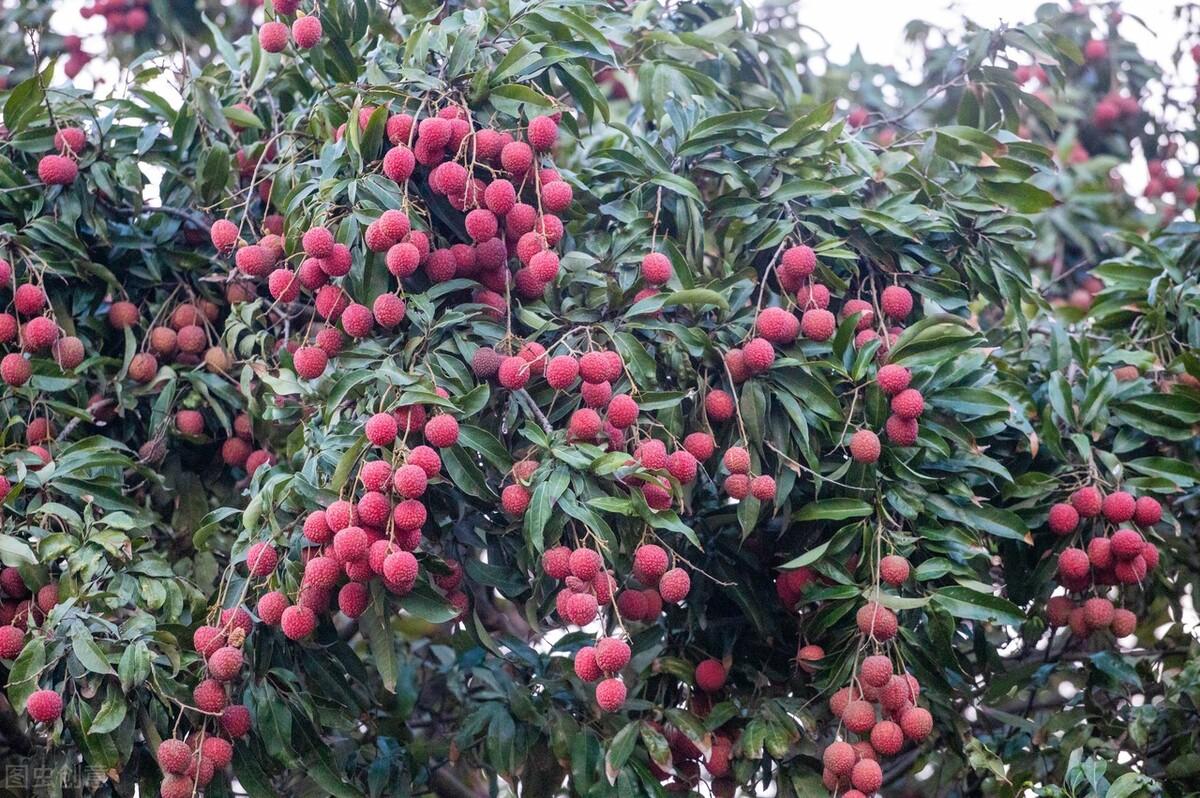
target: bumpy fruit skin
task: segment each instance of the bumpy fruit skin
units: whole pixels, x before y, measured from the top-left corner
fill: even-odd
[[[708,419],[715,423],[721,423],[729,420],[735,413],[735,404],[731,395],[722,390],[712,390],[705,396],[705,409]]]
[[[892,399],[891,406],[894,415],[907,420],[920,418],[924,409],[924,401],[920,392],[915,389],[909,388],[900,392]]]
[[[1086,551],[1076,548],[1067,548],[1060,553],[1058,561],[1058,573],[1063,579],[1071,581],[1078,581],[1086,578],[1090,569],[1090,562]]]
[[[754,338],[743,347],[743,362],[746,368],[753,374],[758,374],[770,368],[775,359],[775,351],[773,346],[766,338]]]
[[[259,600],[256,606],[257,613],[262,622],[272,626],[279,625],[283,612],[291,605],[284,593],[277,591],[271,591],[263,595]]]
[[[1114,635],[1119,638],[1131,636],[1136,631],[1137,621],[1137,616],[1132,612],[1124,608],[1113,611],[1111,622],[1111,628]]]
[[[719,692],[724,686],[727,678],[726,671],[721,661],[711,658],[702,661],[695,666],[695,681],[698,688],[709,693]]]
[[[877,434],[870,430],[863,429],[855,432],[850,441],[849,447],[852,458],[857,462],[865,464],[876,463],[881,453],[881,444]]]
[[[6,355],[0,361],[0,376],[6,384],[12,387],[18,387],[24,385],[32,375],[32,369],[30,363],[22,354],[13,352]]]
[[[592,646],[584,646],[576,652],[573,661],[573,670],[582,681],[589,683],[595,682],[602,678],[603,672],[597,662],[596,651]]]
[[[897,445],[905,447],[912,446],[916,443],[918,435],[918,422],[914,419],[905,419],[893,414],[886,421],[885,428],[889,441]]]
[[[308,637],[316,629],[317,619],[315,613],[310,607],[299,605],[293,605],[283,611],[280,621],[281,629],[287,638],[294,641]]]
[[[848,743],[840,740],[830,744],[823,753],[822,758],[825,769],[834,775],[839,777],[849,775],[854,767],[857,757],[853,747]]]
[[[911,374],[907,368],[894,364],[889,364],[881,367],[878,372],[876,378],[877,383],[886,395],[894,396],[907,389],[911,381]]]
[[[627,698],[627,691],[623,682],[616,678],[608,678],[598,684],[596,690],[596,698],[597,704],[603,711],[611,713],[616,712],[621,708]]]
[[[623,641],[615,638],[603,638],[598,643],[595,650],[595,662],[604,673],[617,673],[627,665],[631,657],[631,651],[629,645]]]
[[[801,331],[806,339],[820,342],[825,341],[832,337],[836,327],[836,319],[830,311],[818,308],[811,308],[804,311],[801,321]]]
[[[797,338],[801,330],[801,324],[791,312],[783,308],[777,307],[768,307],[761,312],[756,321],[756,329],[759,335],[768,342],[780,345],[790,344]]]
[[[573,440],[588,441],[595,441],[602,429],[602,421],[599,415],[593,410],[589,408],[582,408],[572,413],[568,423],[568,437]]]
[[[544,552],[542,558],[542,571],[552,578],[559,580],[566,578],[570,573],[570,560],[571,550],[564,546],[556,546]]]
[[[910,573],[910,565],[907,559],[898,555],[887,555],[880,560],[880,577],[886,583],[894,587],[899,587],[907,580]]]
[[[383,447],[390,446],[395,440],[398,433],[398,427],[395,417],[390,413],[378,413],[369,418],[365,425],[365,433],[367,438],[373,445]]]
[[[208,659],[208,667],[210,675],[218,681],[223,682],[233,679],[241,670],[243,663],[242,653],[239,649],[229,646],[225,646],[214,652]]]
[[[1078,513],[1080,517],[1089,518],[1099,515],[1102,510],[1103,497],[1097,487],[1085,486],[1075,491],[1070,498],[1071,503]]]
[[[225,707],[227,703],[224,687],[214,679],[206,679],[197,684],[193,691],[193,704],[201,711],[212,714],[221,712]]]
[[[905,740],[902,728],[895,722],[888,720],[883,720],[874,726],[870,733],[870,742],[875,751],[882,756],[894,756],[902,750]]]
[[[278,554],[272,545],[266,541],[251,545],[247,551],[247,564],[251,576],[258,577],[265,577],[274,571],[278,561]]]
[[[914,707],[905,712],[901,719],[900,724],[905,736],[917,743],[923,740],[932,732],[932,717],[926,708]]]
[[[57,185],[64,186],[72,184],[78,176],[78,167],[72,158],[60,155],[50,154],[42,157],[38,164],[37,171],[39,179],[48,185]]]
[[[603,562],[600,554],[594,550],[585,548],[573,550],[569,557],[569,567],[572,575],[584,582],[589,582],[593,580],[603,567]]]
[[[816,267],[816,256],[813,249],[805,245],[798,245],[790,247],[784,251],[781,260],[781,269],[786,279],[798,282],[811,275]]]
[[[902,320],[910,314],[913,308],[913,297],[907,289],[899,286],[889,286],[881,293],[880,305],[884,314],[896,320]]]
[[[83,360],[85,356],[83,343],[79,338],[72,336],[65,336],[52,345],[52,353],[55,360],[63,371],[69,371],[77,367]]]
[[[289,36],[287,27],[284,23],[277,21],[267,21],[259,28],[259,41],[263,50],[270,53],[278,53],[286,49]]]
[[[667,571],[659,580],[658,591],[664,602],[675,604],[682,602],[687,596],[690,591],[690,576],[681,568],[676,567]]]
[[[1123,491],[1118,491],[1105,496],[1102,503],[1102,511],[1104,516],[1109,522],[1114,524],[1123,523],[1132,519],[1136,508],[1136,501],[1132,495]]]
[[[27,700],[26,709],[31,719],[37,722],[45,723],[54,721],[61,716],[63,705],[62,697],[53,690],[36,690]]]
[[[459,435],[458,421],[448,414],[440,414],[432,418],[425,424],[424,433],[426,440],[433,446],[439,448],[446,448],[457,443]]]
[[[655,587],[663,575],[667,572],[669,565],[669,558],[667,552],[661,547],[655,544],[644,544],[636,549],[634,553],[633,572],[636,579],[646,587]]]
[[[527,488],[518,484],[511,484],[504,487],[501,496],[501,502],[504,512],[515,517],[523,517],[531,499],[531,495]]]
[[[1145,527],[1150,527],[1160,522],[1162,517],[1162,506],[1158,501],[1148,496],[1142,496],[1136,500],[1133,520],[1138,526]]]
[[[243,737],[249,732],[251,725],[251,719],[249,711],[244,705],[236,704],[225,708],[220,717],[220,724],[223,731],[232,739],[239,739]]]
[[[897,629],[897,620],[895,614],[889,609],[874,602],[869,602],[856,613],[856,621],[859,629],[863,634],[871,637],[878,642],[885,642],[895,636]]]
[[[312,16],[306,16],[297,19],[292,26],[292,36],[298,48],[305,49],[310,49],[318,44],[322,36],[322,26],[319,18]]]
[[[1048,516],[1048,526],[1054,534],[1062,536],[1071,534],[1079,524],[1079,515],[1077,511],[1070,503],[1057,503],[1051,507]]]
[[[759,475],[752,479],[750,485],[750,492],[752,496],[760,501],[774,501],[776,494],[776,484],[774,478],[768,475]]]
[[[160,767],[166,774],[179,775],[185,774],[191,764],[192,754],[192,749],[185,741],[178,739],[165,739],[159,745],[156,752],[156,758]]]
[[[854,765],[851,775],[851,784],[858,790],[867,795],[875,793],[883,785],[883,776],[881,766],[875,760],[863,759]]]
[[[1121,529],[1114,533],[1111,539],[1112,552],[1119,560],[1130,560],[1141,555],[1144,541],[1139,533],[1130,529]]]
[[[1112,623],[1114,615],[1114,607],[1110,600],[1099,597],[1093,597],[1086,600],[1083,605],[1084,617],[1087,624],[1091,629],[1096,630],[1109,628]]]
[[[23,630],[13,625],[0,626],[0,659],[7,660],[13,660],[17,658],[24,646],[25,634]]]

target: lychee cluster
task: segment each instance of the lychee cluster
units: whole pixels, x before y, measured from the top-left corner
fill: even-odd
[[[747,449],[741,446],[732,446],[726,450],[722,456],[722,464],[728,473],[723,482],[724,492],[732,499],[740,501],[750,496],[762,502],[773,502],[776,496],[776,483],[772,476],[764,474],[753,475],[751,455]]]
[[[1130,609],[1115,606],[1111,597],[1116,589],[1124,599],[1127,589],[1139,584],[1159,565],[1159,549],[1137,529],[1150,530],[1162,520],[1162,505],[1150,496],[1136,497],[1126,491],[1115,491],[1106,495],[1094,486],[1086,485],[1075,490],[1066,502],[1055,503],[1048,512],[1048,528],[1057,536],[1071,539],[1074,544],[1058,553],[1057,580],[1067,593],[1051,597],[1047,604],[1047,619],[1051,628],[1069,627],[1076,636],[1086,638],[1097,632],[1110,631],[1118,638],[1134,634],[1138,618]]]
[[[932,716],[927,709],[917,706],[921,685],[911,673],[897,673],[890,658],[882,654],[873,654],[864,658],[851,684],[836,691],[829,700],[830,712],[847,732],[856,736],[856,741],[848,742],[840,735],[823,750],[823,783],[837,795],[871,795],[879,790],[883,782],[881,759],[898,755],[908,742],[921,743],[932,731]]]

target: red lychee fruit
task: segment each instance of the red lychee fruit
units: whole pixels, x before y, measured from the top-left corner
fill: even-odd
[[[564,602],[565,619],[576,626],[585,626],[596,619],[598,608],[596,597],[589,593],[578,593],[571,591],[566,591],[570,594]]]
[[[63,155],[50,154],[42,157],[39,161],[37,168],[38,178],[47,185],[57,185],[64,186],[72,184],[78,176],[78,167],[74,159]]]
[[[1108,57],[1108,46],[1105,40],[1092,38],[1085,43],[1083,50],[1084,57],[1087,61],[1092,62],[1103,60]]]
[[[324,372],[328,363],[328,356],[324,350],[316,346],[305,346],[299,348],[293,355],[293,364],[299,377],[303,379],[318,379]]]
[[[1121,529],[1114,533],[1111,539],[1112,552],[1119,560],[1130,560],[1142,554],[1143,538],[1137,531],[1130,529]]]
[[[667,468],[670,474],[683,484],[688,484],[695,480],[698,470],[698,464],[695,458],[685,450],[679,450],[671,454],[668,459]]]
[[[750,492],[752,496],[760,501],[774,501],[776,494],[776,484],[774,478],[768,475],[760,475],[753,478],[750,483]]]
[[[723,488],[728,495],[732,498],[739,501],[746,498],[749,494],[750,490],[750,477],[744,474],[730,474],[723,482]]]
[[[544,552],[541,560],[543,572],[555,579],[560,580],[571,574],[570,567],[570,560],[571,550],[561,545],[549,549]]]
[[[527,139],[532,147],[539,152],[549,151],[554,145],[558,132],[557,122],[550,116],[541,115],[530,120],[527,130]]]
[[[265,577],[273,572],[278,562],[278,555],[274,547],[268,542],[259,542],[248,547],[246,560],[250,575],[254,577]]]
[[[1132,612],[1124,608],[1113,610],[1111,622],[1111,629],[1114,635],[1119,638],[1123,637],[1127,637],[1135,633],[1137,624],[1137,616]]]
[[[314,16],[305,16],[297,19],[293,22],[291,31],[293,39],[297,47],[301,49],[310,49],[314,47],[320,42],[322,35],[322,25],[319,18]]]
[[[862,429],[855,432],[850,441],[849,448],[852,458],[858,463],[870,464],[877,461],[881,453],[881,444],[877,435],[871,430]]]
[[[858,610],[856,617],[857,626],[862,633],[880,642],[885,642],[895,636],[897,629],[897,620],[895,614],[889,609],[875,602],[869,602]]]
[[[436,451],[428,446],[420,445],[412,449],[406,459],[406,463],[408,463],[420,466],[426,473],[427,477],[431,478],[435,477],[440,473],[441,467],[441,461],[440,457]]]
[[[1106,629],[1113,623],[1114,609],[1112,602],[1105,598],[1093,597],[1086,600],[1083,605],[1084,618],[1088,626],[1094,630]]]
[[[727,392],[718,389],[710,391],[705,398],[705,411],[709,420],[715,423],[719,423],[729,420],[735,413],[735,404],[733,398]]]
[[[1102,510],[1103,497],[1096,487],[1084,486],[1071,494],[1070,501],[1073,506],[1081,517],[1090,518],[1099,515]]]
[[[862,735],[869,731],[874,725],[876,721],[876,712],[872,704],[865,700],[852,700],[847,705],[841,716],[847,728],[854,733]]]
[[[283,613],[290,604],[285,594],[279,591],[270,591],[260,598],[256,606],[256,611],[262,622],[275,627],[280,623]]]
[[[404,319],[406,312],[406,305],[400,297],[391,293],[382,293],[373,301],[372,312],[375,322],[385,329],[391,329],[399,325]]]
[[[511,484],[504,488],[501,495],[501,504],[504,512],[515,517],[523,517],[531,499],[531,494],[527,488],[518,484]]]
[[[595,441],[602,428],[602,421],[599,415],[593,410],[589,408],[582,408],[573,412],[568,423],[568,436],[570,440],[589,441]]]
[[[907,389],[911,380],[911,375],[908,369],[902,366],[894,364],[889,364],[881,367],[877,374],[876,381],[887,396],[894,396]]]
[[[633,563],[633,573],[638,582],[647,587],[655,587],[669,568],[669,557],[666,551],[656,544],[644,544],[635,549]]]
[[[914,445],[917,440],[919,430],[918,423],[915,419],[906,419],[896,415],[890,415],[885,424],[885,428],[889,441],[897,445],[905,447]]]
[[[906,420],[917,419],[923,413],[924,407],[923,395],[915,389],[909,388],[902,391],[892,398],[891,408],[894,415]]]
[[[722,662],[716,659],[710,658],[699,662],[695,668],[695,683],[698,688],[709,693],[717,692],[722,689],[725,684],[727,676],[726,670]]]
[[[283,611],[280,621],[281,630],[287,638],[294,641],[306,638],[314,631],[317,625],[317,616],[310,607],[302,605],[292,605]]]
[[[24,385],[32,375],[31,363],[21,353],[9,353],[0,360],[0,376],[7,385],[17,387]]]
[[[267,21],[259,28],[259,43],[263,50],[270,53],[278,53],[286,49],[289,37],[288,27],[283,23],[278,21]]]
[[[683,601],[690,591],[690,576],[682,568],[676,567],[665,572],[659,581],[658,591],[663,601],[668,603],[677,604]]]
[[[910,314],[913,308],[913,298],[911,293],[906,289],[900,286],[888,286],[882,293],[880,299],[880,305],[884,314],[896,320],[903,320]]]
[[[514,141],[507,144],[501,149],[500,158],[502,167],[514,177],[520,178],[528,171],[533,162],[533,151],[527,143]]]
[[[223,731],[232,739],[239,739],[243,737],[249,732],[251,724],[250,713],[245,706],[238,704],[227,706],[220,716],[220,724]]]
[[[214,679],[204,679],[193,689],[193,705],[203,712],[214,714],[221,712],[227,704],[227,700],[224,687]]]
[[[1104,497],[1102,504],[1102,513],[1110,523],[1116,524],[1123,523],[1132,519],[1136,508],[1136,502],[1132,495],[1123,491],[1117,491]]]
[[[792,343],[797,337],[801,330],[801,324],[791,312],[779,307],[767,307],[757,317],[755,328],[761,337],[774,344],[784,345]]]
[[[631,657],[631,651],[629,645],[620,639],[608,637],[600,640],[595,649],[595,662],[603,672],[612,674],[618,672],[627,665]]]
[[[802,285],[796,290],[796,303],[802,311],[811,308],[828,309],[831,297],[829,289],[825,285],[817,283]]]
[[[194,631],[192,639],[194,649],[206,658],[218,649],[225,645],[225,634],[220,628],[212,626],[202,625]]]
[[[584,582],[589,582],[593,580],[603,567],[603,560],[597,551],[586,548],[579,548],[570,553],[569,564],[571,574]]]
[[[1162,517],[1162,507],[1160,503],[1152,497],[1147,496],[1143,496],[1136,499],[1133,520],[1138,526],[1145,527],[1150,527],[1160,522]]]
[[[52,347],[59,337],[59,327],[52,319],[44,317],[35,317],[26,323],[22,332],[22,348],[30,352],[42,352]]]
[[[798,245],[787,248],[783,253],[781,260],[781,271],[783,276],[793,284],[797,284],[812,274],[816,265],[816,256],[813,249],[805,245]]]
[[[884,557],[880,560],[880,578],[886,583],[894,587],[899,587],[907,580],[910,572],[910,565],[907,559],[901,556],[892,554]]]
[[[596,700],[598,705],[603,711],[611,713],[619,710],[625,702],[627,694],[626,687],[620,679],[614,678],[608,678],[598,684],[596,690]]]
[[[156,752],[156,760],[165,774],[183,775],[191,764],[192,754],[192,749],[185,741],[178,739],[169,739],[161,741]]]
[[[902,728],[895,722],[888,720],[883,720],[875,725],[870,731],[870,742],[874,750],[881,756],[894,756],[902,750],[905,740]]]
[[[646,283],[653,285],[661,285],[667,283],[673,275],[673,267],[669,259],[665,254],[658,252],[653,252],[645,255],[642,260],[641,267],[641,274]]]
[[[1062,536],[1069,535],[1077,528],[1079,521],[1079,515],[1077,511],[1070,503],[1056,503],[1050,509],[1048,516],[1048,526],[1054,534]]]
[[[1060,553],[1058,561],[1058,573],[1064,580],[1075,581],[1086,579],[1090,569],[1090,562],[1086,551],[1076,548],[1067,548]]]
[[[832,336],[836,328],[836,320],[832,313],[826,310],[818,308],[811,308],[804,311],[801,321],[801,331],[806,338],[815,341],[826,341]]]
[[[1060,628],[1067,625],[1071,611],[1076,607],[1069,597],[1063,596],[1053,596],[1047,602],[1047,620],[1051,628]]]
[[[770,368],[775,359],[775,352],[774,347],[767,339],[759,337],[748,342],[743,349],[743,363],[751,374],[757,374]]]
[[[865,795],[873,794],[883,785],[883,776],[881,767],[875,760],[863,759],[854,765],[851,775],[851,784]]]
[[[919,742],[925,739],[933,729],[932,717],[926,708],[914,707],[905,712],[900,721],[900,725],[906,737],[915,742]]]
[[[398,433],[398,427],[395,417],[390,413],[377,413],[367,420],[364,430],[367,438],[373,446],[386,447],[394,443]]]
[[[849,743],[839,740],[828,745],[821,756],[825,769],[834,775],[839,777],[849,775],[855,766],[857,756],[853,748]]]
[[[575,653],[573,660],[573,669],[578,678],[587,683],[595,682],[602,678],[603,672],[597,662],[596,649],[591,646],[584,646]]]
[[[459,437],[459,428],[457,420],[451,415],[443,413],[430,419],[424,426],[424,435],[429,444],[438,448],[446,448],[456,444]]]
[[[239,649],[229,646],[225,646],[214,652],[208,659],[208,670],[212,677],[221,683],[231,680],[240,673],[243,663],[242,653]]]

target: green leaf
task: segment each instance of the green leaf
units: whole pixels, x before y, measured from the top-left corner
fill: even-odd
[[[992,621],[1011,626],[1019,626],[1026,618],[1025,614],[1015,605],[1005,599],[993,595],[981,593],[962,586],[951,586],[938,589],[932,596],[932,601],[941,606],[956,617],[971,620]]]
[[[835,498],[811,502],[792,514],[792,521],[838,520],[869,516],[874,512],[872,506],[860,500],[849,498]]]
[[[99,646],[90,632],[83,628],[79,628],[71,636],[71,652],[88,671],[100,674],[112,674],[113,670],[103,651]]]

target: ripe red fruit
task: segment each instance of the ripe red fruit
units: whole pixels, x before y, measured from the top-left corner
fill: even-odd
[[[312,16],[303,16],[294,21],[292,27],[292,36],[298,48],[305,49],[310,49],[318,44],[322,35],[322,26],[318,17]]]
[[[626,394],[618,394],[609,401],[607,411],[608,422],[619,429],[625,429],[631,426],[636,422],[639,411],[639,407],[636,401]]]
[[[367,438],[373,445],[383,447],[390,446],[396,439],[398,432],[398,427],[395,417],[390,413],[377,413],[367,420],[365,427],[365,433]]]
[[[864,759],[854,765],[851,775],[851,784],[858,790],[867,795],[873,794],[882,786],[883,780],[882,770],[877,761]]]
[[[853,747],[848,743],[840,740],[832,743],[825,749],[822,755],[822,759],[825,769],[835,776],[840,777],[849,775],[854,767],[857,757]]]
[[[424,427],[424,434],[427,441],[433,446],[440,448],[446,448],[457,443],[459,435],[458,423],[454,417],[444,413],[430,418]]]
[[[631,651],[629,645],[620,639],[608,637],[600,640],[595,649],[595,662],[604,673],[617,673],[628,664],[631,657]]]
[[[568,595],[564,601],[565,619],[576,626],[584,626],[595,620],[598,609],[598,603],[595,597],[589,593],[579,593],[567,590]]]
[[[541,191],[542,206],[547,211],[554,213],[562,213],[569,208],[573,199],[573,190],[570,184],[562,180],[543,184]]]
[[[1071,503],[1081,517],[1090,518],[1099,515],[1102,509],[1102,497],[1100,492],[1096,487],[1086,486],[1075,491],[1070,498]]]
[[[1108,47],[1106,41],[1099,39],[1090,39],[1084,44],[1083,53],[1086,60],[1091,62],[1103,60],[1108,57]]]
[[[743,363],[751,374],[757,374],[770,368],[775,359],[775,352],[774,347],[767,339],[759,337],[748,342],[743,349]]]
[[[576,652],[573,661],[573,668],[578,678],[587,683],[595,682],[602,678],[603,672],[597,662],[596,649],[591,646],[584,646]]]
[[[1130,560],[1141,555],[1144,541],[1137,531],[1129,529],[1121,529],[1114,533],[1111,539],[1112,552],[1119,560]]]
[[[791,246],[783,252],[781,263],[781,270],[788,280],[797,283],[812,274],[816,265],[816,256],[813,249],[805,245]]]
[[[911,375],[908,369],[902,366],[894,364],[889,364],[881,367],[877,374],[877,382],[885,394],[889,396],[894,396],[907,389],[911,379]]]
[[[247,565],[251,576],[258,577],[264,577],[273,572],[278,562],[278,554],[272,545],[266,541],[251,545],[247,551]]]
[[[902,750],[905,741],[903,731],[898,724],[888,720],[883,720],[874,726],[870,733],[870,742],[875,751],[882,756],[894,756]]]
[[[869,731],[874,725],[876,721],[875,708],[867,700],[852,700],[847,705],[841,716],[843,721],[848,729],[857,734],[863,734]]]
[[[589,582],[593,580],[603,567],[603,561],[599,553],[594,550],[586,548],[580,548],[571,552],[569,560],[570,573],[584,582]]]
[[[593,410],[589,408],[582,408],[573,412],[568,423],[568,437],[573,440],[588,441],[594,441],[602,429],[602,422],[599,415]]]
[[[373,301],[372,311],[375,322],[385,329],[394,328],[402,322],[405,316],[406,308],[404,301],[397,295],[390,293],[385,293],[380,295]]]
[[[214,679],[206,679],[197,684],[193,691],[193,704],[201,711],[212,714],[219,713],[225,708],[227,701],[224,687]]]
[[[1071,504],[1063,503],[1057,503],[1051,507],[1048,516],[1048,526],[1055,535],[1069,535],[1075,530],[1079,522],[1079,515],[1077,511]]]
[[[806,338],[816,341],[826,341],[832,336],[836,328],[836,319],[830,311],[818,308],[811,308],[804,311],[801,321],[801,331]]]
[[[1088,626],[1094,630],[1106,629],[1113,623],[1114,609],[1112,602],[1105,598],[1093,597],[1086,600],[1083,605],[1084,618]]]
[[[433,449],[427,446],[422,445],[412,448],[405,462],[420,466],[426,473],[427,477],[431,478],[435,477],[440,473],[441,467],[441,461],[437,452]]]
[[[747,474],[751,467],[751,458],[749,452],[745,449],[739,446],[729,447],[723,457],[723,462],[727,470],[734,474]]]
[[[7,385],[14,387],[18,387],[25,384],[33,374],[30,363],[21,353],[9,353],[0,360],[0,376]]]
[[[331,557],[323,556],[317,556],[309,560],[305,565],[302,583],[304,587],[331,588],[335,586],[340,578],[341,572],[338,562]],[[345,538],[343,546],[348,548],[356,537],[353,533]],[[355,527],[347,527],[351,529],[358,529]],[[338,534],[346,530],[339,530]]]
[[[1075,607],[1074,602],[1069,598],[1065,596],[1053,596],[1047,602],[1047,619],[1051,628],[1060,628],[1067,625],[1070,614]]]
[[[51,348],[52,354],[56,362],[62,370],[69,371],[75,368],[83,362],[85,355],[83,343],[79,338],[72,336],[66,336],[55,342]]]
[[[658,585],[658,591],[663,601],[668,603],[677,604],[683,601],[690,591],[690,576],[682,568],[676,567],[665,572],[660,579]]]
[[[713,438],[710,434],[701,432],[695,432],[687,435],[684,440],[683,444],[685,449],[692,454],[696,460],[702,462],[711,458],[715,450],[715,442]]]
[[[752,479],[750,485],[750,492],[752,496],[760,501],[774,501],[776,494],[776,484],[774,478],[768,475],[759,475]]]
[[[1152,497],[1147,496],[1143,496],[1136,499],[1133,520],[1138,526],[1145,527],[1150,527],[1160,522],[1162,517],[1162,507],[1160,503]]]
[[[301,243],[306,254],[310,257],[323,259],[330,257],[333,253],[335,241],[333,234],[326,228],[315,225],[303,234]]]
[[[85,148],[87,143],[86,133],[80,127],[65,127],[58,130],[54,136],[54,147],[59,153],[68,155],[77,154]]]
[[[191,764],[192,749],[185,741],[178,739],[169,739],[161,741],[156,752],[156,758],[161,769],[167,774],[180,775],[185,774]]]
[[[192,641],[194,649],[206,658],[225,644],[225,636],[223,631],[218,627],[203,625],[194,630]]]
[[[1113,634],[1118,638],[1130,636],[1136,631],[1137,619],[1136,615],[1131,611],[1122,608],[1114,611],[1112,616],[1111,627]]]
[[[897,416],[906,420],[918,418],[924,411],[924,402],[921,393],[915,389],[908,388],[894,396],[891,403],[892,412]]]
[[[7,660],[13,660],[17,658],[24,646],[24,631],[13,625],[0,626],[0,659]]]
[[[234,678],[241,670],[243,662],[242,652],[238,649],[230,646],[225,646],[214,652],[208,659],[208,670],[212,677],[220,682],[228,681]]]
[[[606,712],[617,712],[624,703],[627,696],[626,686],[619,678],[608,678],[598,684],[596,690],[596,700],[599,707]]]
[[[880,305],[884,314],[896,320],[902,320],[910,314],[913,308],[913,297],[908,290],[900,286],[889,286],[881,293]]]
[[[515,517],[522,517],[527,509],[531,499],[531,495],[527,488],[518,484],[511,484],[504,488],[501,495],[501,502],[504,512]]]
[[[900,725],[906,737],[915,742],[919,742],[925,739],[932,730],[932,717],[926,708],[914,707],[904,713],[900,721]]]
[[[302,605],[293,605],[283,611],[280,621],[281,628],[285,636],[291,640],[300,640],[309,636],[315,630],[317,623],[317,618],[312,608]]]
[[[895,636],[897,629],[897,620],[895,614],[889,609],[875,602],[869,602],[858,610],[856,617],[856,622],[860,632],[880,642],[885,642]]]
[[[881,453],[881,444],[879,438],[873,431],[863,429],[855,432],[850,441],[849,447],[852,458],[857,462],[867,464],[877,462]]]
[[[900,446],[911,446],[916,443],[918,435],[918,422],[914,419],[905,419],[893,414],[886,421],[885,428],[889,441]]]
[[[638,582],[647,587],[653,587],[657,585],[661,577],[667,572],[669,565],[669,558],[667,552],[661,547],[655,544],[645,544],[638,547],[634,552],[633,567],[633,573]]]
[[[661,285],[667,283],[673,274],[673,267],[669,259],[664,253],[653,252],[645,255],[642,260],[641,267],[641,274],[646,283],[653,285]]]
[[[324,350],[316,346],[305,346],[299,348],[293,355],[293,362],[298,376],[304,379],[317,379],[324,373],[328,362],[328,356]]]
[[[668,459],[667,468],[670,474],[677,479],[680,483],[687,484],[695,480],[698,469],[698,464],[695,458],[685,450],[679,450],[671,454]]]
[[[31,719],[37,722],[47,723],[55,720],[61,715],[63,707],[62,697],[54,691],[42,689],[34,692],[27,698],[26,709]]]
[[[14,304],[18,314],[25,316],[30,316],[41,313],[46,305],[46,295],[41,287],[30,283],[18,285],[14,292]]]
[[[718,389],[710,391],[705,398],[705,409],[708,419],[716,424],[729,420],[734,415],[735,407],[733,398],[727,392]]]
[[[721,661],[711,658],[702,661],[695,666],[695,680],[697,688],[710,693],[719,691],[725,685],[727,674],[724,666]]]
[[[349,582],[341,588],[338,594],[338,608],[347,617],[352,619],[360,617],[365,611],[369,602],[369,588],[361,582]]]
[[[1123,491],[1118,491],[1105,496],[1102,503],[1102,513],[1108,521],[1115,524],[1123,523],[1132,519],[1136,508],[1136,502],[1132,495]]]
[[[1090,569],[1090,563],[1087,552],[1077,548],[1067,548],[1060,553],[1058,561],[1058,573],[1063,580],[1076,581],[1086,579]]]
[[[831,298],[829,289],[821,283],[814,283],[810,285],[801,285],[796,292],[796,298],[797,304],[802,311],[813,307],[821,309],[827,309]]]
[[[518,390],[523,388],[529,381],[531,374],[531,369],[527,361],[518,356],[510,356],[503,359],[500,363],[497,375],[499,381],[502,386],[510,390]]]
[[[279,625],[283,613],[290,604],[285,594],[279,591],[270,591],[260,598],[256,606],[256,611],[262,622],[272,626]]]
[[[550,150],[554,145],[558,132],[557,122],[552,117],[541,115],[530,120],[527,130],[527,138],[530,144],[536,151],[543,152]]]
[[[907,580],[910,572],[910,565],[907,559],[898,555],[887,555],[880,560],[880,578],[886,583],[894,587],[899,587]]]
[[[38,178],[47,185],[70,185],[75,181],[78,175],[78,168],[75,161],[71,157],[53,154],[42,156],[37,167]]]
[[[406,464],[401,466],[396,470],[393,481],[396,492],[406,499],[416,499],[423,495],[426,489],[428,476],[420,466],[413,464]]]
[[[501,149],[500,158],[502,167],[513,176],[519,178],[525,174],[533,163],[533,151],[527,143],[514,141],[507,144]]]
[[[44,317],[35,317],[27,322],[24,327],[22,337],[22,348],[30,352],[41,352],[51,348],[59,337],[59,327],[52,319]]]
[[[779,307],[768,307],[761,312],[756,321],[756,329],[760,336],[770,342],[776,344],[784,345],[792,343],[800,333],[801,324],[791,312]]]
[[[546,550],[543,554],[541,562],[543,572],[554,579],[561,580],[570,574],[570,560],[571,550],[562,545]]]
[[[259,28],[259,41],[263,50],[270,53],[279,53],[285,49],[289,38],[288,29],[284,23],[277,21],[267,21]]]

